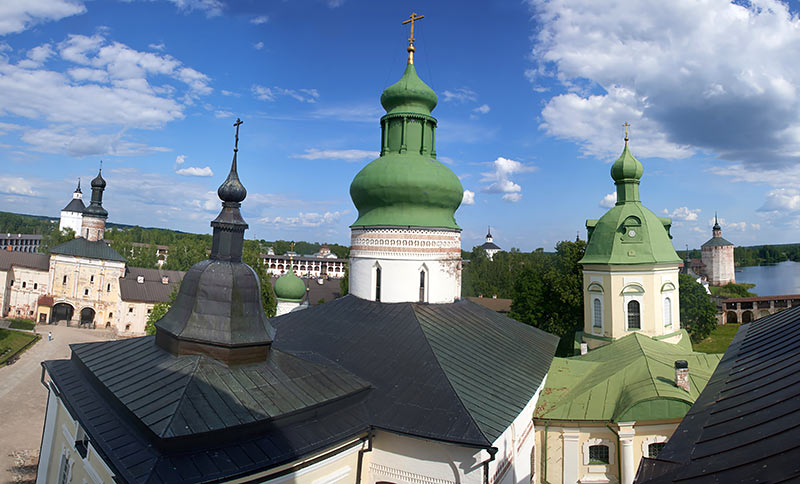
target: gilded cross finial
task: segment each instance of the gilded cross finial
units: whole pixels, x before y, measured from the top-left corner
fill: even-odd
[[[244,123],[243,122],[240,118],[237,117],[237,121],[235,122],[233,126],[235,126],[236,130],[235,135],[235,144],[234,151],[238,151],[238,142],[239,138],[238,136],[239,130],[239,126]]]
[[[293,260],[294,250],[295,244],[293,240],[290,245],[290,269],[294,270],[293,269]]]
[[[409,41],[409,45],[407,49],[409,55],[408,60],[408,64],[413,64],[413,55],[415,50],[414,45],[415,38],[414,35],[414,22],[423,18],[424,18],[424,15],[418,15],[413,11],[408,20],[403,21],[402,24],[406,24],[410,23],[411,25]]]
[[[630,124],[626,121],[623,125],[625,132],[625,137],[624,139],[626,147],[629,140],[628,133],[628,129],[630,126]]]

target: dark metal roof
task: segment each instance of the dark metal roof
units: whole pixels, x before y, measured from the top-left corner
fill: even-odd
[[[274,345],[287,350],[309,351],[321,355],[371,383],[374,387],[368,400],[372,425],[407,434],[468,445],[489,447],[530,400],[547,372],[559,338],[465,300],[450,304],[377,303],[360,299],[350,295],[322,305],[284,315],[271,321],[278,331]]]
[[[61,210],[64,211],[77,212],[82,213],[86,207],[81,199],[74,198]]]
[[[159,446],[151,431],[131,414],[107,388],[97,383],[78,358],[48,361],[43,364],[58,390],[70,414],[81,423],[95,448],[115,474],[115,482],[134,483],[183,483],[216,482],[250,474],[291,462],[367,431],[366,411],[357,394],[348,400],[340,400],[292,417],[273,419],[263,426],[257,426],[257,433],[248,432],[252,426],[229,432],[237,441],[193,436],[174,446]],[[148,415],[151,423],[159,418],[158,410],[169,413],[182,405],[187,413],[179,418],[177,413],[172,428],[180,430],[180,423],[190,421],[199,426],[218,426],[222,415],[231,422],[260,415],[267,410],[255,402],[267,399],[261,388],[280,379],[293,380],[297,398],[307,398],[308,385],[320,382],[312,378],[308,384],[302,370],[287,374],[254,365],[242,368],[238,374],[225,373],[224,367],[200,356],[167,357],[151,351],[155,347],[152,336],[130,340],[87,344],[81,351],[110,359],[108,368],[102,369],[103,360],[89,363],[102,372],[107,382],[140,415]],[[152,365],[141,359],[145,369],[124,365],[138,348],[163,366]],[[200,360],[211,366],[205,380],[190,376],[191,363]],[[190,361],[190,368],[177,373],[166,370],[174,365],[175,360]],[[252,375],[266,375],[270,381],[247,379]],[[182,387],[187,391],[176,402],[175,395]],[[181,387],[186,379],[195,384]],[[283,354],[279,359],[298,359]],[[205,416],[210,418],[206,423],[197,421]],[[164,401],[172,402],[172,406],[162,407]],[[115,349],[123,353],[121,357],[115,357]],[[300,368],[309,368],[306,361]]]
[[[110,247],[108,243],[102,240],[96,241],[90,241],[82,237],[79,237],[50,249],[50,253],[95,259],[126,262],[126,259],[120,255],[117,251]]]
[[[490,250],[495,249],[500,250],[501,248],[495,244],[491,242],[486,242],[479,247],[485,250]]]
[[[734,244],[728,241],[721,236],[719,237],[713,237],[701,246],[702,247],[725,246],[733,246]]]
[[[786,310],[744,325],[740,328],[709,382],[657,459],[643,459],[636,479],[637,484],[696,483],[795,482],[800,480],[800,307]]]
[[[21,252],[0,250],[0,270],[5,271],[9,270],[13,266],[23,267],[43,271],[49,271],[49,262],[50,256],[46,254],[31,252]]]
[[[163,302],[167,301],[174,288],[179,286],[185,274],[183,271],[176,271],[131,267],[127,267],[125,276],[119,279],[121,297],[123,301],[152,303]],[[164,284],[161,279],[165,276],[168,277],[168,283]],[[144,282],[140,283],[138,281],[139,276],[143,277]]]

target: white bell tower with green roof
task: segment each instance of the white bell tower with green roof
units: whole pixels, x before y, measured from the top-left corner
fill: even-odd
[[[437,103],[436,93],[418,77],[414,66],[413,21],[408,50],[408,63],[401,79],[382,93],[381,102],[387,113],[381,119],[382,136],[380,157],[365,166],[355,177],[350,188],[351,197],[358,211],[358,218],[351,226],[350,278],[349,289],[354,296],[371,301],[451,303],[461,297],[461,230],[454,217],[463,197],[463,188],[457,176],[436,159],[436,119],[430,115]]]
[[[644,166],[629,152],[627,130],[624,150],[610,170],[617,189],[617,204],[598,220],[587,220],[588,242],[584,256],[579,263],[583,266],[584,282],[584,328],[580,339],[592,349],[635,332],[674,343],[681,339],[679,312],[678,274],[681,261],[672,245],[670,232],[671,219],[657,216],[643,205],[639,198],[639,186]]]

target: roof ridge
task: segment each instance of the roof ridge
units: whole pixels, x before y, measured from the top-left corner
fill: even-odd
[[[493,444],[491,443],[481,427],[477,422],[469,409],[463,401],[461,396],[455,388],[447,373],[439,360],[439,357],[429,341],[427,333],[422,328],[422,324],[417,315],[417,308],[422,308],[425,306],[415,303],[410,303],[409,305],[414,319],[417,323],[417,327],[422,334],[424,341],[434,358],[435,363],[445,378],[451,390],[474,426],[489,445]]]
[[[656,376],[651,368],[648,354],[645,350],[644,346],[641,344],[640,337],[645,337],[652,340],[652,338],[650,338],[637,332],[636,334],[635,341],[636,341],[645,363],[646,371],[649,377],[649,384],[651,384],[656,395],[662,396],[656,383],[657,374]]]
[[[189,378],[186,385],[184,385],[182,391],[181,396],[177,403],[175,412],[173,412],[161,433],[163,434],[158,437],[162,438],[166,437],[165,432],[169,431],[174,420],[186,397],[187,391],[189,387],[200,364],[202,357],[197,356],[195,360],[194,364],[189,374]]]

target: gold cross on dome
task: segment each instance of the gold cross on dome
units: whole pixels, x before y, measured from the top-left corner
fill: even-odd
[[[410,15],[408,20],[403,21],[402,24],[406,24],[410,23],[411,25],[409,41],[409,45],[407,49],[409,54],[408,59],[408,64],[413,64],[413,54],[415,50],[414,45],[413,46],[415,40],[414,35],[414,22],[423,18],[424,18],[424,15],[417,15],[415,12]]]
[[[627,143],[629,141],[628,134],[628,129],[630,126],[630,125],[627,121],[622,125],[624,128],[625,132],[625,136],[624,141]]]

